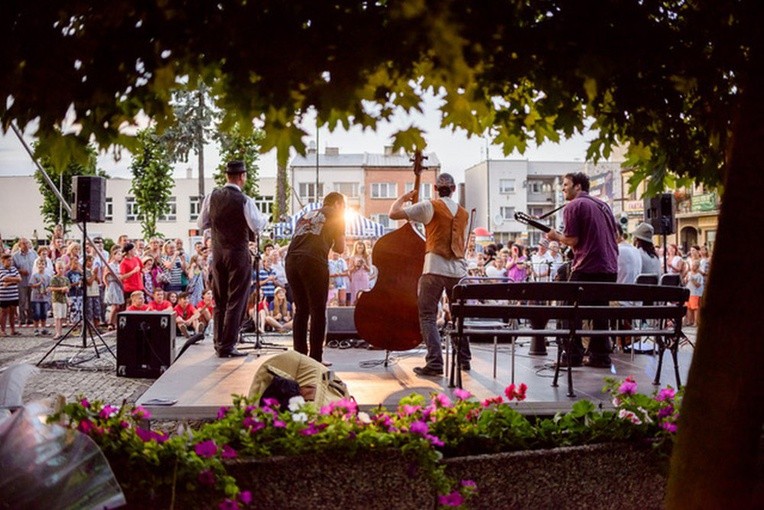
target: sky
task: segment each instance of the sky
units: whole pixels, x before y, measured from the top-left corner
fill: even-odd
[[[391,134],[397,130],[409,127],[412,123],[424,130],[428,146],[426,152],[435,152],[441,162],[441,171],[451,173],[457,182],[463,182],[464,170],[486,159],[486,149],[490,159],[505,159],[501,147],[487,146],[486,137],[467,137],[463,131],[454,132],[440,127],[440,114],[437,109],[438,99],[427,97],[424,106],[424,112],[413,116],[397,114],[391,123],[381,124],[377,132],[363,131],[358,127],[350,130],[338,129],[330,133],[326,127],[318,132],[318,147],[322,153],[327,146],[339,148],[341,154],[365,153],[383,153],[385,146],[392,144]],[[588,138],[592,135],[583,134],[557,144],[547,142],[540,147],[530,146],[523,155],[515,152],[506,159],[525,159],[533,161],[584,161]],[[0,175],[32,175],[35,166],[14,133],[10,131],[0,138]],[[121,161],[115,162],[111,152],[99,155],[99,166],[115,177],[129,177],[130,153],[123,149]],[[261,156],[259,163],[260,176],[276,176],[276,152],[272,151]],[[216,145],[212,143],[205,148],[205,167],[207,175],[220,163]],[[307,116],[302,127],[308,134],[304,141],[306,145],[316,141],[315,117]],[[193,167],[192,175],[196,176],[196,157],[191,153],[188,163],[178,163],[175,168],[176,176],[185,176],[187,168]],[[24,135],[28,143],[33,142],[33,136]]]

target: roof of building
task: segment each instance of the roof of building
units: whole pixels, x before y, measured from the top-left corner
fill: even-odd
[[[319,167],[392,167],[411,168],[412,164],[409,156],[405,154],[373,154],[369,153],[353,154],[332,153],[328,154],[324,153],[318,153],[318,163]],[[305,156],[297,155],[289,162],[289,167],[316,167],[316,152],[308,152]],[[435,153],[428,153],[424,162],[425,167],[440,167],[440,161]]]

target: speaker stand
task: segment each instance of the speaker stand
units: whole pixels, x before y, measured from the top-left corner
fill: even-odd
[[[81,325],[82,329],[81,334],[82,341],[81,345],[81,349],[87,348],[88,344],[88,334],[89,334],[96,358],[100,358],[100,353],[95,340],[96,335],[101,343],[116,361],[116,356],[104,340],[100,333],[97,329],[87,317],[87,273],[84,247],[87,241],[87,222],[83,220],[82,224],[83,270],[83,274],[81,282],[82,292],[82,306],[80,317],[76,323],[69,328],[69,329],[37,363],[36,366],[40,366],[47,357],[70,336],[77,327]],[[78,357],[74,355],[66,362],[70,365],[77,365],[87,360],[72,361]],[[82,204],[78,207],[86,207],[88,204]],[[79,210],[78,215],[83,214]]]

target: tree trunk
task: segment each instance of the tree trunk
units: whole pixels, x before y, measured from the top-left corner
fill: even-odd
[[[205,186],[204,155],[203,153],[204,147],[203,127],[200,120],[204,118],[204,93],[200,86],[198,93],[198,113],[199,123],[197,135],[198,153],[198,165],[199,173],[198,190],[200,199],[200,203],[205,194]]]
[[[761,267],[759,244],[764,223],[764,208],[759,201],[764,187],[764,123],[764,83],[762,69],[754,69],[743,91],[727,158],[728,170],[719,220],[718,234],[698,332],[697,344],[689,374],[679,422],[678,441],[672,458],[667,500],[667,508],[762,508],[762,485],[759,479],[758,457],[764,412],[764,342],[761,324],[761,295],[764,288],[764,271]],[[749,61],[758,62],[752,55]]]
[[[287,214],[287,190],[288,186],[287,177],[287,169],[285,165],[279,165],[277,168],[277,197],[276,208],[273,219],[274,223],[281,221],[281,217]]]

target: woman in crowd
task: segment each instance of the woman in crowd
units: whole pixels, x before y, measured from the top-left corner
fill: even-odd
[[[667,274],[680,274],[683,280],[687,271],[687,266],[678,249],[676,244],[668,244],[667,261]]]
[[[205,258],[196,254],[191,257],[188,267],[188,283],[186,291],[189,295],[189,300],[192,304],[201,301],[205,288],[204,270]]]
[[[506,264],[507,276],[510,281],[519,282],[525,281],[527,276],[527,264],[526,266],[527,257],[521,253],[521,249],[517,244],[513,244],[510,251],[510,256]]]
[[[175,243],[171,242],[167,242],[164,246],[164,253],[161,258],[162,265],[164,270],[170,273],[169,283],[165,286],[165,290],[169,292],[179,292],[183,290],[183,274],[187,269],[186,260],[184,254],[176,249]]]
[[[661,275],[661,261],[653,243],[654,228],[649,224],[644,222],[638,225],[632,233],[635,245],[639,251],[642,262],[640,274],[653,274],[657,276]]]
[[[117,245],[113,245],[110,252],[109,265],[111,271],[105,271],[103,277],[105,288],[104,300],[105,304],[111,306],[108,317],[107,326],[110,331],[115,329],[117,314],[125,302],[124,294],[117,280],[120,274],[120,264],[122,260],[122,249]]]
[[[350,284],[349,285],[349,304],[353,307],[356,303],[358,298],[359,292],[369,290],[370,286],[371,262],[367,252],[365,243],[361,241],[356,241],[348,263]]]

